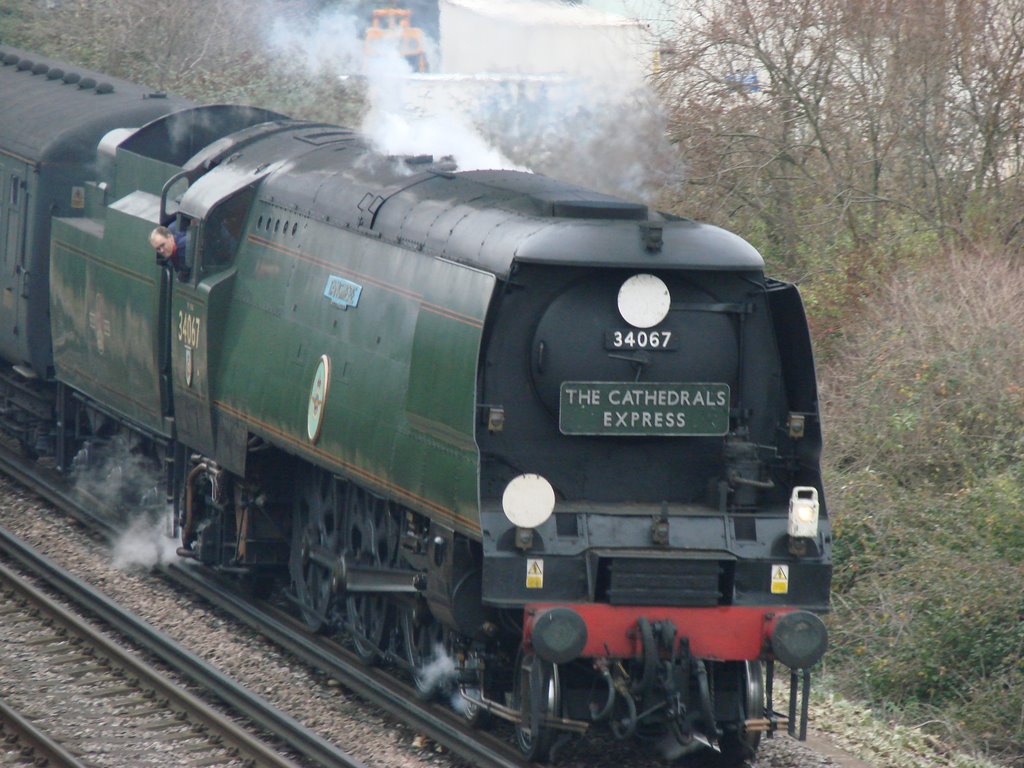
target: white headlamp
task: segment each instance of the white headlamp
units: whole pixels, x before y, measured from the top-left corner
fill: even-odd
[[[816,538],[818,531],[819,505],[817,489],[812,487],[798,486],[793,488],[789,504],[788,527],[788,534],[795,538]]]
[[[532,529],[541,525],[549,519],[555,507],[555,493],[550,483],[538,474],[522,474],[512,479],[505,488],[502,499],[503,510],[508,520],[519,528]]]

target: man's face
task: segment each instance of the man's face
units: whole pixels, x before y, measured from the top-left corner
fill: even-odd
[[[153,247],[158,257],[162,259],[168,259],[173,255],[175,245],[173,237],[156,235],[153,240]]]

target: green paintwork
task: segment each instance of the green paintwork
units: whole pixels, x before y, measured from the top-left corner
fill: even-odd
[[[161,270],[156,267],[147,239],[152,226],[154,197],[137,193],[106,209],[106,223],[93,219],[55,219],[51,247],[51,312],[55,367],[61,380],[156,434],[167,437],[171,430],[162,413],[156,339],[158,325]]]
[[[164,183],[182,169],[177,166],[120,149],[117,153],[117,168],[109,190],[111,199],[119,199],[130,194],[136,190],[153,190],[158,196]]]
[[[493,275],[385,244],[259,204],[264,216],[281,216],[297,226],[295,234],[251,232],[231,267],[199,280],[195,286],[176,283],[172,305],[172,370],[179,437],[191,447],[209,453],[237,472],[230,458],[244,460],[244,446],[230,444],[256,434],[424,512],[472,534],[479,531],[477,478],[479,461],[474,436],[476,370],[484,315],[496,281]],[[316,369],[323,354],[331,360],[331,373],[321,432],[315,444],[308,435],[309,402]],[[323,294],[332,274],[362,287],[357,306],[342,308]],[[187,385],[187,345],[192,340],[192,385]]]
[[[27,357],[23,349],[26,306],[26,271],[34,268],[32,264],[25,265],[25,253],[30,253],[34,243],[31,242],[32,228],[26,226],[25,208],[38,193],[39,175],[29,163],[19,157],[0,154],[0,321],[5,329],[17,329],[19,333],[5,333],[0,339],[0,352],[6,360],[21,360]]]
[[[167,275],[157,265],[147,237],[159,219],[160,187],[180,168],[118,149],[113,173],[105,190],[92,183],[86,190],[88,218],[54,219],[51,245],[50,308],[54,347],[54,364],[58,378],[123,417],[163,439],[175,435],[169,394],[161,386],[160,364],[161,334],[167,335],[167,318],[161,318],[161,292],[166,290]]]
[[[232,472],[244,473],[249,438],[258,436],[471,535],[479,536],[478,451],[475,441],[476,375],[484,317],[496,283],[492,274],[342,230],[261,201],[253,205],[243,242],[233,260],[222,258],[217,266],[204,268],[201,245],[191,280],[166,286],[167,275],[155,263],[147,238],[159,215],[159,189],[175,168],[119,150],[117,192],[103,219],[57,220],[54,231],[52,307],[57,371],[64,381],[159,436],[173,436],[191,451],[206,454]],[[320,434],[312,441],[307,426],[314,373],[322,355],[330,359],[331,371]],[[357,304],[345,307],[324,294],[332,275],[360,286]],[[160,344],[170,349],[170,383],[161,402]],[[109,323],[110,335],[97,336],[97,296],[103,296],[102,322]],[[161,289],[170,295],[165,320],[159,320]],[[276,231],[257,226],[258,216],[282,224]],[[191,229],[200,244],[201,230]]]

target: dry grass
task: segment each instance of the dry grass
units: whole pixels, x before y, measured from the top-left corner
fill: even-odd
[[[821,376],[828,441],[827,474],[836,539],[835,611],[831,619],[835,652],[831,657],[837,679],[848,692],[886,706],[942,740],[979,750],[1014,765],[1024,751],[1024,478],[1024,284],[1019,266],[1009,259],[983,254],[958,254],[897,275],[846,331],[846,343]]]
[[[915,270],[898,276],[866,307],[854,327],[846,329],[847,343],[834,364],[822,372],[822,396],[829,434],[828,462],[843,472],[876,470],[906,487],[922,481],[937,482],[953,489],[995,466],[1013,461],[1019,454],[1024,433],[1024,285],[1020,267],[1008,259],[979,254],[935,258]]]

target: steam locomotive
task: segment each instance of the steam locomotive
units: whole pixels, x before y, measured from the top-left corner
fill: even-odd
[[[256,589],[282,583],[310,630],[343,633],[363,660],[408,669],[426,696],[436,692],[419,671],[441,650],[456,662],[455,688],[467,717],[510,720],[524,756],[543,762],[564,739],[604,728],[619,738],[672,743],[680,753],[710,746],[736,764],[753,755],[764,732],[806,730],[809,671],[826,650],[832,540],[818,465],[822,441],[810,339],[797,288],[766,277],[758,251],[732,233],[537,175],[505,171],[458,172],[450,162],[378,155],[355,131],[242,106],[203,106],[8,47],[0,49],[0,344],[3,429],[10,439],[64,471],[119,439],[159,471],[181,535],[180,555],[236,575]],[[146,238],[160,224],[186,232],[185,264],[178,272],[157,263]],[[776,661],[791,670],[789,715],[774,710],[771,685]]]

